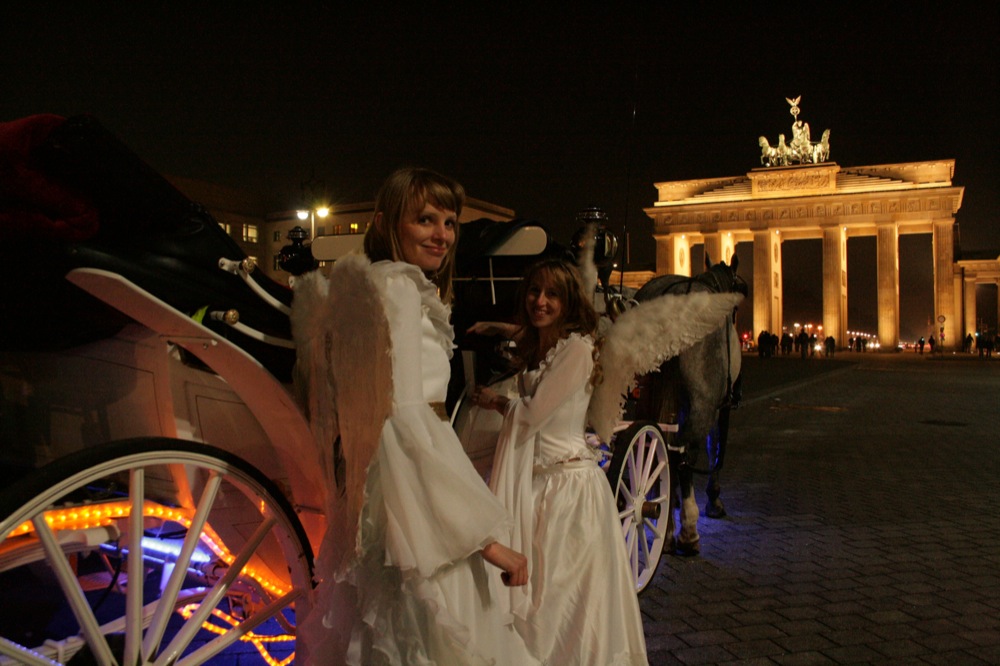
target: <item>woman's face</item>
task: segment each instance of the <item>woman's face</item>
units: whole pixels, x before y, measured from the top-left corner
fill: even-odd
[[[531,325],[541,331],[551,328],[559,323],[563,312],[563,301],[556,290],[548,274],[540,273],[531,278],[526,294],[526,308]]]
[[[430,202],[426,202],[422,209],[408,211],[401,220],[399,232],[399,242],[403,260],[417,266],[429,274],[438,271],[450,248],[455,243],[457,218],[455,212],[439,208]]]

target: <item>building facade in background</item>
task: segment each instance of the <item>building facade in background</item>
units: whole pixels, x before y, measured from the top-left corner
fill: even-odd
[[[304,220],[297,210],[275,211],[269,209],[265,200],[251,192],[191,179],[169,176],[168,180],[188,198],[206,207],[220,225],[269,277],[282,284],[287,284],[290,274],[282,270],[278,263],[278,256],[282,248],[289,244],[288,233],[296,227],[301,227],[313,238],[332,236],[357,236],[358,245],[374,212],[374,201],[342,205],[331,205],[326,216],[320,216],[317,209],[305,211]],[[486,218],[498,221],[511,221],[514,217],[514,210],[468,197],[460,218],[460,223]]]

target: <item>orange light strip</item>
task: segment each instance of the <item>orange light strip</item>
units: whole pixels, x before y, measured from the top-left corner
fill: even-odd
[[[130,514],[131,506],[130,500],[119,500],[69,508],[49,510],[44,513],[45,521],[53,531],[66,530],[82,530],[108,526],[116,520],[126,519]],[[146,500],[143,506],[143,512],[145,516],[179,523],[186,528],[190,528],[193,509],[168,507],[158,503]],[[230,566],[235,558],[225,545],[223,541],[210,525],[206,522],[200,539],[213,553]],[[247,564],[240,573],[253,579],[267,592],[280,597],[288,591],[284,586]],[[9,534],[11,538],[33,533],[35,528],[31,520],[22,523]]]
[[[257,634],[253,632],[249,632],[240,638],[243,642],[251,642],[257,649],[263,659],[271,666],[286,666],[292,662],[295,656],[294,652],[283,660],[279,661],[272,657],[264,644],[269,643],[296,641],[296,636],[287,634],[282,634],[271,636]],[[233,627],[237,627],[241,621],[216,608],[212,610],[212,615]],[[222,636],[229,630],[225,627],[219,626],[206,620],[202,624],[202,628]],[[190,604],[181,608],[177,612],[186,620],[190,619],[200,604]]]

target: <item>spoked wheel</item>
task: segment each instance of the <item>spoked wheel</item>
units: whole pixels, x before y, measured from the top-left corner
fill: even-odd
[[[661,430],[655,423],[648,421],[637,421],[615,436],[614,454],[611,461],[608,477],[615,495],[631,570],[637,593],[644,590],[654,575],[661,557],[669,519],[670,475],[667,447]]]
[[[255,655],[261,664],[289,664],[295,656],[295,602],[308,591],[313,555],[294,511],[274,483],[239,458],[208,445],[158,438],[120,441],[63,457],[0,494],[0,581],[5,602],[0,610],[0,664],[123,664],[203,664],[220,655],[237,655],[241,664]]]

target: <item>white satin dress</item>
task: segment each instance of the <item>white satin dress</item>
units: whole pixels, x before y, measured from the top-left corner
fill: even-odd
[[[622,531],[610,486],[598,463],[599,455],[584,439],[585,419],[591,391],[589,381],[594,366],[592,338],[573,334],[557,343],[537,369],[524,371],[519,378],[520,399],[509,402],[495,458],[490,486],[512,513],[515,521],[512,547],[530,554],[529,586],[508,591],[516,626],[534,657],[548,665],[623,665],[648,664],[638,600],[630,574]]]
[[[454,343],[448,308],[438,298],[434,285],[414,266],[396,261],[371,264],[372,282],[383,287],[382,299],[391,334],[393,395],[391,413],[383,425],[377,451],[368,467],[356,551],[345,569],[329,571],[345,558],[340,545],[327,538],[317,568],[324,579],[317,589],[316,604],[303,633],[309,649],[309,664],[494,665],[533,663],[513,627],[512,618],[501,602],[500,570],[484,562],[479,550],[492,541],[509,542],[510,516],[473,468],[450,424],[439,417],[428,403],[444,402],[450,373],[449,360]],[[328,509],[334,522],[339,517],[335,505]],[[342,528],[332,526],[328,533],[337,534]]]

